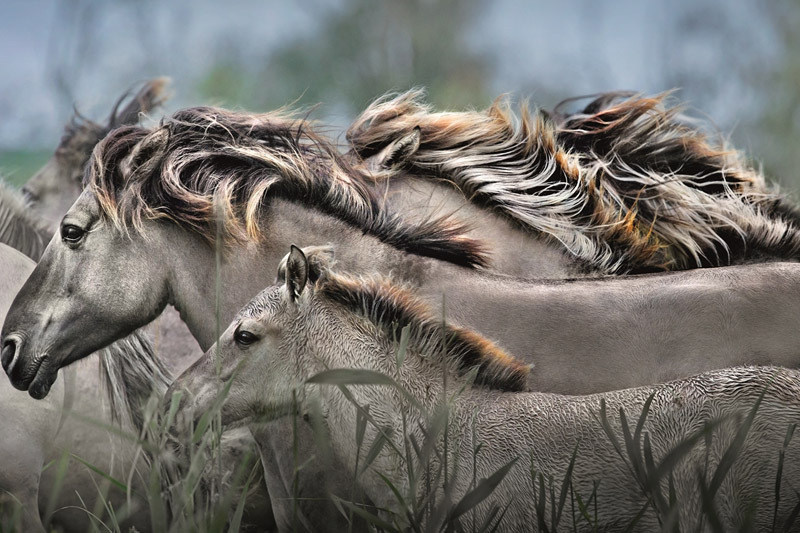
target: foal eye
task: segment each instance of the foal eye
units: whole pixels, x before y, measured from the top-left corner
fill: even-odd
[[[63,241],[69,244],[75,244],[79,242],[83,237],[85,235],[85,231],[81,228],[77,226],[73,225],[65,225],[61,227],[61,237]]]
[[[245,330],[237,330],[234,334],[234,339],[237,344],[241,346],[247,346],[252,344],[258,340],[258,337],[254,334]]]

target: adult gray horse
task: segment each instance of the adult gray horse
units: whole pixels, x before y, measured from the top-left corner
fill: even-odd
[[[205,109],[185,110],[155,129],[125,128],[111,133],[96,149],[87,177],[89,186],[62,220],[60,240],[54,240],[16,300],[4,325],[2,360],[13,383],[38,398],[46,395],[57,370],[151,320],[169,303],[174,304],[203,348],[209,349],[221,329],[250,298],[271,281],[267,266],[277,266],[290,243],[335,244],[339,262],[348,270],[384,273],[418,287],[424,297],[439,304],[444,291],[448,313],[538,365],[531,382],[536,389],[578,393],[645,384],[743,363],[798,365],[795,317],[800,305],[797,264],[777,264],[684,272],[663,276],[525,284],[453,264],[474,265],[485,261],[478,246],[453,225],[436,220],[410,226],[380,209],[380,203],[336,151],[301,123],[272,115],[259,117]],[[270,493],[291,502],[294,471],[291,428],[272,428],[264,438],[272,440],[278,472],[268,478]],[[301,497],[317,497],[323,484],[301,471]],[[285,508],[276,510],[280,524],[292,524]],[[314,516],[323,507],[301,503],[302,511]],[[328,518],[313,517],[310,522],[323,525]]]
[[[800,214],[796,206],[767,185],[762,174],[734,149],[705,135],[700,122],[683,119],[680,106],[672,105],[667,94],[649,98],[618,93],[603,94],[572,116],[523,108],[517,116],[504,98],[485,111],[433,112],[418,89],[397,96],[380,98],[359,116],[348,131],[349,159],[368,171],[392,207],[411,217],[423,218],[450,212],[458,220],[474,224],[468,235],[491,243],[492,269],[527,278],[557,278],[616,273],[636,273],[798,258],[800,251]]]
[[[167,388],[166,370],[158,363],[146,338],[138,333],[127,339],[116,343],[81,364],[64,370],[62,379],[46,401],[38,402],[14,389],[5,379],[0,381],[0,425],[4,428],[0,442],[0,453],[5,459],[0,470],[0,487],[3,510],[0,517],[12,531],[45,531],[42,519],[66,532],[87,531],[94,521],[91,512],[100,518],[108,507],[115,509],[121,527],[149,531],[150,526],[145,497],[146,480],[140,478],[143,457],[133,439],[123,437],[96,424],[113,424],[114,415],[121,416],[122,431],[133,436],[138,435],[142,423],[140,418],[145,402],[154,388],[163,391]],[[33,270],[36,263],[0,242],[0,321],[4,320],[13,298]],[[131,485],[132,492],[128,495],[87,465]],[[12,518],[16,508],[19,503],[19,522],[14,526]],[[97,383],[105,383],[106,394]]]
[[[13,514],[17,508],[21,511],[17,525],[24,531],[43,531],[42,516],[51,524],[67,532],[88,530],[93,522],[92,512],[100,521],[107,507],[115,510],[115,518],[123,529],[134,527],[139,531],[152,531],[146,498],[147,485],[141,474],[149,468],[135,440],[142,432],[144,407],[151,394],[164,392],[168,384],[169,372],[155,355],[147,336],[138,331],[100,351],[98,355],[62,371],[63,379],[45,402],[37,402],[16,390],[4,379],[0,385],[0,426],[13,429],[0,436],[0,455],[16,459],[4,463],[0,471],[0,489],[20,506],[8,501],[0,516],[6,527],[16,531]],[[23,207],[17,192],[0,185],[0,282],[0,323],[4,320],[13,298],[36,265],[21,255],[20,251],[33,258],[47,237],[47,231],[39,220]],[[244,517],[245,530],[257,522],[260,529],[269,528],[272,521],[269,500],[263,487],[256,485],[249,492]],[[241,432],[224,437],[221,458],[224,473],[237,469],[239,459],[251,444],[242,440]],[[90,468],[122,480],[131,487],[131,497]],[[47,462],[54,463],[42,472]]]
[[[579,397],[519,391],[525,387],[528,368],[474,332],[442,322],[438,312],[410,292],[386,280],[353,277],[314,267],[298,248],[291,248],[282,282],[265,289],[241,310],[214,347],[173,383],[171,390],[184,392],[186,410],[198,417],[222,402],[221,415],[224,424],[320,413],[332,452],[348,472],[361,472],[359,484],[379,509],[393,513],[383,519],[428,530],[442,530],[441,522],[457,513],[458,503],[482,480],[511,465],[501,483],[459,519],[462,530],[488,523],[504,531],[556,531],[559,504],[554,491],[548,499],[546,479],[587,502],[594,493],[592,525],[579,518],[580,530],[627,531],[660,531],[670,519],[682,531],[698,531],[715,519],[719,530],[774,531],[775,525],[791,527],[800,498],[794,488],[800,481],[800,443],[786,437],[800,421],[800,370],[767,367],[740,367],[715,371],[663,384]],[[435,432],[431,418],[443,404],[448,404],[447,433]],[[432,502],[428,513],[418,513],[417,502]],[[438,454],[422,455],[419,448],[434,445]],[[618,413],[622,409],[634,421],[635,431]],[[580,514],[573,504],[563,521]],[[323,374],[339,376],[337,382],[318,379]],[[441,475],[441,461],[449,466],[449,475]],[[670,463],[663,460],[681,447]],[[474,382],[464,376],[474,370]],[[344,391],[335,383],[351,385]]]
[[[23,251],[34,260],[38,261],[52,234],[56,233],[64,215],[83,190],[82,178],[95,145],[112,130],[122,126],[138,124],[143,116],[159,108],[167,100],[169,79],[165,78],[157,78],[144,82],[137,91],[130,90],[121,95],[112,108],[106,121],[101,123],[92,121],[76,112],[64,128],[64,133],[54,153],[47,162],[21,189],[26,205],[20,206],[8,195],[2,205],[3,211],[0,215],[0,237],[13,246],[18,243],[31,248]],[[157,351],[170,370],[177,374],[190,365],[202,352],[174,309],[169,306],[148,328]],[[44,229],[36,234],[22,233],[25,226]],[[25,219],[25,225],[17,223],[15,227],[5,225]],[[43,240],[41,235],[50,233]]]

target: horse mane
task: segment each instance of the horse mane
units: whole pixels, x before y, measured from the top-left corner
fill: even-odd
[[[168,219],[214,242],[220,220],[226,235],[239,240],[260,238],[261,217],[268,199],[276,197],[302,202],[374,236],[398,249],[467,266],[485,265],[486,260],[480,244],[465,236],[463,227],[446,219],[429,220],[413,225],[404,223],[399,216],[387,212],[365,177],[342,158],[335,146],[316,133],[309,122],[282,111],[264,114],[248,114],[207,107],[197,107],[179,111],[156,128],[124,127],[111,132],[95,149],[85,180],[95,193],[102,211],[119,229],[127,231],[130,226],[141,232],[144,219]]]
[[[446,358],[462,374],[477,366],[476,383],[490,388],[508,391],[525,391],[531,366],[516,359],[487,339],[468,329],[444,323],[429,306],[409,291],[386,280],[371,278],[355,279],[324,270],[315,287],[315,293],[367,319],[394,340],[399,341],[402,329],[408,327],[409,348],[424,356],[437,357],[441,355],[443,344],[446,349]]]
[[[96,144],[104,138],[111,130],[126,124],[135,124],[139,122],[141,114],[145,114],[162,105],[168,98],[168,91],[169,79],[164,77],[152,79],[146,82],[134,93],[132,87],[120,96],[114,105],[107,121],[101,124],[84,117],[76,108],[71,119],[65,126],[64,131],[55,153],[57,157],[74,168],[76,172],[70,175],[79,181],[83,178],[83,169],[88,161]]]
[[[17,192],[0,179],[0,241],[18,250],[35,261],[39,260],[51,237],[50,232],[40,220],[32,216],[30,210],[26,208],[24,198]]]
[[[763,176],[748,166],[740,154],[708,139],[699,128],[689,126],[680,113],[682,108],[668,105],[668,93],[649,98],[620,93],[601,95],[577,114],[530,112],[525,102],[515,114],[506,98],[499,99],[485,112],[434,112],[424,101],[421,89],[377,100],[355,120],[346,133],[356,164],[377,154],[386,146],[420,128],[420,146],[400,168],[386,169],[376,177],[386,178],[403,173],[452,181],[473,202],[501,214],[519,226],[561,244],[589,269],[610,273],[638,272],[721,265],[762,255],[797,259],[800,245],[798,210],[766,185]]]
[[[99,352],[101,382],[104,386],[108,398],[112,420],[118,423],[128,422],[139,431],[143,428],[146,403],[152,394],[157,393],[161,398],[172,381],[171,373],[157,356],[149,339],[140,329],[130,335],[113,343]]]

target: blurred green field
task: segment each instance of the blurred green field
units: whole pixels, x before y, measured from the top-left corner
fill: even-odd
[[[44,150],[11,150],[9,151],[0,151],[0,175],[6,182],[20,188],[39,168],[41,168],[50,156],[52,152]]]

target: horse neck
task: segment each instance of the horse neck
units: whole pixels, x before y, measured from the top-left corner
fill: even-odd
[[[289,250],[291,244],[302,246],[334,244],[337,264],[349,272],[393,274],[396,278],[418,284],[434,279],[433,275],[441,270],[450,272],[461,269],[443,262],[417,256],[400,251],[333,217],[293,202],[276,199],[270,205],[262,220],[263,236],[259,243],[251,242],[227,246],[220,254],[220,270],[218,274],[216,250],[206,244],[201,237],[175,227],[167,229],[173,233],[165,238],[169,249],[176,251],[176,261],[171,267],[173,275],[170,281],[171,303],[176,307],[203,350],[207,350],[215,341],[217,330],[222,331],[241,308],[257,293],[273,283],[281,260]],[[218,314],[216,308],[218,282],[221,299]]]
[[[498,273],[526,279],[580,277],[586,275],[560,245],[555,245],[544,235],[525,229],[505,215],[495,206],[481,202],[480,197],[474,195],[469,197],[451,181],[441,177],[407,174],[400,174],[376,183],[375,187],[394,212],[402,213],[408,220],[423,220],[441,217],[449,217],[469,227],[468,234],[471,238],[487,243],[492,243],[491,256],[491,270]]]

